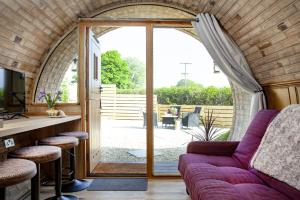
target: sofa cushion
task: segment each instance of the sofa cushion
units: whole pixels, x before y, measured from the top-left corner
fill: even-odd
[[[257,151],[251,160],[251,164],[255,169],[283,182],[284,182],[297,189],[300,190],[300,136],[299,132],[300,128],[300,104],[296,105],[291,105],[282,110],[272,122],[268,128],[265,134]]]
[[[207,163],[216,166],[224,166],[241,167],[241,164],[236,160],[231,157],[227,156],[217,156],[209,155],[199,154],[187,153],[189,154],[184,154],[180,155],[179,160],[179,164],[178,168],[183,178],[186,170],[186,168],[187,166],[193,163]]]
[[[299,200],[300,198],[300,191],[292,187],[287,184],[269,176],[258,171],[254,169],[249,170],[262,180],[269,186],[284,194],[292,200]]]
[[[205,179],[207,180],[202,180],[195,183],[189,190],[191,199],[194,200],[290,200],[286,196],[279,192],[267,186],[262,184],[250,183],[243,183],[233,184],[225,181],[213,179]]]
[[[244,136],[233,155],[234,158],[238,159],[243,166],[244,168],[248,168],[252,157],[257,149],[266,130],[269,124],[279,112],[276,110],[260,110],[256,115],[249,126]]]
[[[264,184],[263,181],[256,176],[252,173],[247,170],[239,168],[234,167],[214,166],[209,164],[203,163],[194,163],[187,166],[186,171],[184,176],[184,180],[186,184],[187,188],[192,188],[194,184],[200,181],[211,179],[223,181],[233,184],[250,183],[260,184]]]

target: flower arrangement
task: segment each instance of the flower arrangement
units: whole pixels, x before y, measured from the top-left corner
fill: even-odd
[[[48,110],[45,112],[47,112],[49,116],[54,116],[58,115],[58,110],[55,109],[56,103],[59,101],[61,101],[62,92],[60,91],[55,92],[55,94],[47,93],[46,93],[45,90],[41,91],[38,98],[39,100],[40,101],[44,99],[45,99],[48,107]]]

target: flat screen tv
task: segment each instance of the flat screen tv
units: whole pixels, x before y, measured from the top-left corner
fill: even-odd
[[[11,70],[0,67],[0,113],[1,115],[8,114],[21,114],[25,112],[25,74]]]

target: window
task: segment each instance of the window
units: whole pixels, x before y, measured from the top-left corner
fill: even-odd
[[[62,103],[77,103],[78,101],[78,76],[77,65],[77,61],[76,57],[70,65],[69,65],[68,69],[65,74],[60,86],[60,91],[62,91]]]

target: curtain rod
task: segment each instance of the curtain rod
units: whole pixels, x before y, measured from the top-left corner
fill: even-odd
[[[117,21],[125,21],[123,22],[130,21],[135,21],[139,22],[148,21],[154,21],[173,22],[190,22],[194,21],[199,22],[199,19],[197,18],[120,18],[109,17],[105,18],[78,18],[78,21],[97,21],[101,20],[108,21],[106,20]]]

